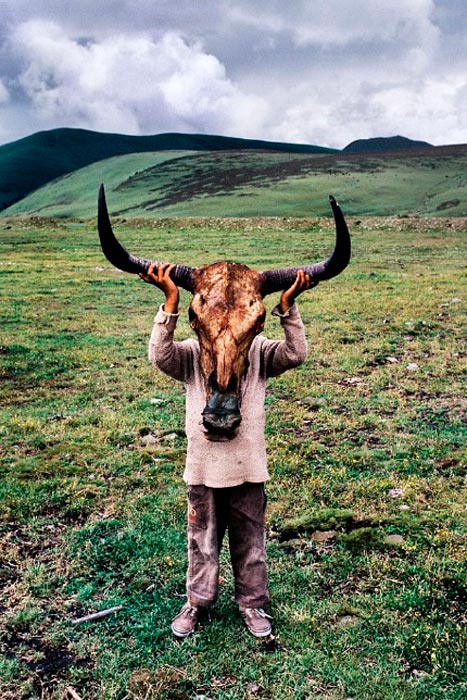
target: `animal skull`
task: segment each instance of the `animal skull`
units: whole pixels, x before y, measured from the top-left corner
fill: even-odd
[[[203,422],[208,432],[215,434],[232,435],[241,421],[240,405],[241,381],[248,368],[248,355],[253,339],[263,328],[265,316],[263,297],[268,294],[288,288],[292,285],[300,268],[310,275],[312,286],[337,275],[344,270],[350,259],[351,249],[349,232],[340,208],[332,195],[330,201],[336,223],[336,243],[333,253],[323,262],[297,267],[258,272],[238,263],[220,262],[196,268],[177,264],[170,274],[174,282],[193,294],[189,310],[190,323],[199,338],[201,368],[205,382],[206,405],[203,411]],[[102,249],[108,260],[117,268],[130,273],[146,272],[153,261],[134,256],[126,251],[116,238],[112,230],[102,184],[99,192],[98,209],[98,228]],[[155,262],[155,269],[164,263]]]

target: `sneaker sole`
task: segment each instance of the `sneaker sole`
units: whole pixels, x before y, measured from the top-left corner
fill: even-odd
[[[185,638],[191,635],[195,630],[193,629],[186,632],[182,632],[178,630],[173,626],[171,626],[171,630],[174,635],[178,638]]]
[[[246,625],[245,625],[247,630],[255,637],[260,638],[266,637],[272,634],[272,627],[268,628],[270,629],[262,632],[256,632],[252,630]]]

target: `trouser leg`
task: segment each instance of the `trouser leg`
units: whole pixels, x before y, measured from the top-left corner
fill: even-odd
[[[269,602],[268,583],[265,544],[265,525],[264,516],[266,504],[266,497],[263,484],[247,483],[230,489],[229,510],[229,541],[232,564],[235,580],[235,600],[241,608],[261,608]]]
[[[218,508],[215,490],[204,485],[188,487],[188,560],[187,583],[187,597],[191,604],[206,607],[216,602],[218,592],[219,560],[219,554],[226,525],[221,508],[219,518],[217,512]]]

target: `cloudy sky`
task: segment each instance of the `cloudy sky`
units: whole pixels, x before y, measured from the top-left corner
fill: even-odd
[[[220,134],[302,142],[341,148],[356,138],[399,134],[437,144],[467,143],[467,0],[239,0],[0,0],[0,144],[46,129],[67,126],[131,134],[150,134],[168,131]]]

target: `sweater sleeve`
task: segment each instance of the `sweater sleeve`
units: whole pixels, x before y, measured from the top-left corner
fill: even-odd
[[[299,313],[296,302],[285,314],[281,314],[278,305],[273,309],[272,314],[280,318],[281,324],[284,330],[285,338],[283,341],[264,339],[261,350],[262,358],[262,368],[264,373],[267,378],[277,376],[289,369],[301,365],[306,359],[308,350],[304,326]]]
[[[193,374],[193,343],[189,340],[178,342],[174,342],[173,338],[175,329],[179,314],[170,314],[165,312],[162,305],[155,317],[149,344],[149,360],[156,367],[169,376],[177,380],[187,382]]]

